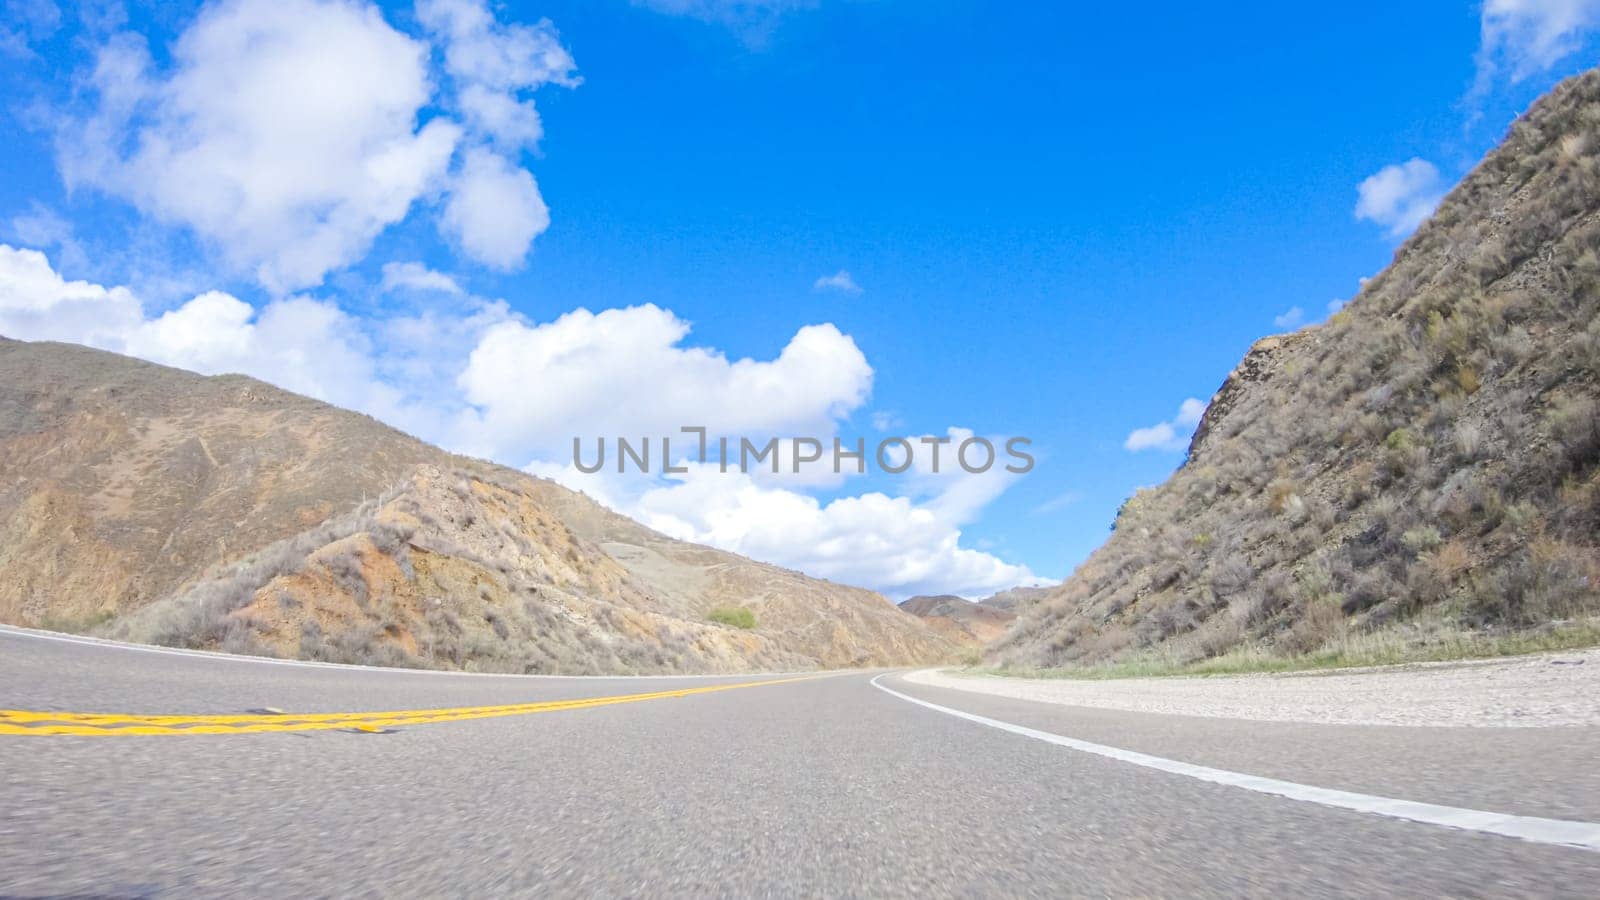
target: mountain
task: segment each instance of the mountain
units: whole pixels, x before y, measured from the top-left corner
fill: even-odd
[[[948,659],[954,647],[877,593],[827,582],[716,550],[675,541],[608,511],[581,494],[514,470],[446,453],[370,419],[236,375],[205,377],[73,345],[0,340],[0,572],[0,621],[173,645],[338,661],[499,671],[580,673],[783,669],[920,663]]]
[[[999,592],[980,601],[980,605],[1015,614],[1019,613],[1049,595],[1051,587],[1017,587]]]
[[[1376,645],[1414,648],[1476,636],[1583,627],[1600,611],[1600,154],[1600,72],[1592,71],[1561,84],[1514,124],[1504,142],[1465,178],[1396,253],[1393,263],[1326,323],[1258,341],[1211,399],[1181,468],[1161,486],[1139,491],[1119,510],[1111,537],[1070,578],[1025,612],[1008,636],[989,649],[991,661],[1022,666],[1089,664],[1150,654],[1182,664],[1236,651],[1294,656]]]
[[[979,646],[989,643],[1004,634],[1015,617],[1015,613],[952,595],[923,596],[911,597],[900,604],[900,608],[921,618],[941,634],[954,641],[966,646]]]

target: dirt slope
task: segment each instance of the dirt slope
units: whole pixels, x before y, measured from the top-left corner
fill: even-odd
[[[948,658],[952,645],[881,596],[665,538],[551,482],[439,450],[369,419],[239,376],[204,377],[77,346],[0,340],[0,572],[0,621],[106,634],[164,643],[347,661],[539,672],[707,671],[927,662]],[[758,624],[746,631],[706,622],[707,611],[729,605],[751,607]]]

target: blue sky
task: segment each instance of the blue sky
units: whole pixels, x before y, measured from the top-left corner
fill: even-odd
[[[715,0],[597,0],[492,6],[461,0],[375,6],[350,0],[71,7],[8,0],[1,54],[0,334],[81,341],[205,372],[239,370],[376,415],[436,442],[562,479],[667,532],[900,595],[928,590],[980,595],[1020,580],[1063,577],[1099,543],[1121,499],[1178,466],[1194,412],[1257,337],[1319,320],[1387,262],[1399,241],[1538,94],[1593,62],[1600,3],[1576,0],[1387,4],[1100,7],[962,2],[719,3]],[[938,435],[952,428],[1031,438],[1040,463],[1026,477],[597,478],[563,470],[573,434],[657,433],[693,416],[733,434]]]

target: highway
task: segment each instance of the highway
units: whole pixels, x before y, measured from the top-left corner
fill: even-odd
[[[1235,721],[1069,708],[909,684],[893,673],[859,672],[692,678],[555,678],[427,673],[281,663],[110,645],[0,630],[0,896],[846,896],[879,897],[1139,895],[1371,895],[1594,896],[1600,881],[1600,729],[1353,727]]]

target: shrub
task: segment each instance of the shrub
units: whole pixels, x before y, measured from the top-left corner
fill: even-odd
[[[745,607],[718,607],[711,610],[706,616],[709,621],[727,626],[743,629],[753,629],[756,625],[756,621],[753,611]]]
[[[1311,600],[1306,603],[1299,618],[1284,639],[1284,648],[1292,654],[1306,654],[1315,651],[1343,633],[1345,624],[1345,619],[1338,594]]]
[[[1590,614],[1600,607],[1600,571],[1591,552],[1540,537],[1497,571],[1476,581],[1473,592],[1472,612],[1482,621],[1526,626]]]
[[[1479,459],[1483,452],[1485,443],[1482,428],[1473,423],[1460,423],[1455,430],[1455,444],[1458,462],[1470,462]]]
[[[1557,444],[1557,448],[1569,471],[1580,471],[1600,459],[1600,407],[1591,398],[1577,399],[1564,399],[1553,406],[1548,415],[1548,422],[1552,438]]]
[[[1430,526],[1420,526],[1405,531],[1401,538],[1402,544],[1414,555],[1421,555],[1438,547],[1442,542],[1442,538],[1437,528]]]

